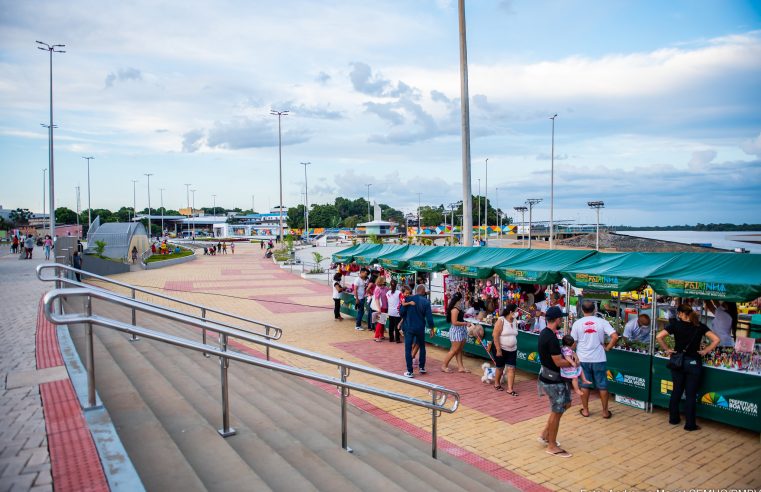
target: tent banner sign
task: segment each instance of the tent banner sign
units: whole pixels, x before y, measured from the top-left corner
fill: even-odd
[[[716,282],[694,281],[671,279],[667,279],[666,284],[667,292],[680,296],[694,296],[701,297],[722,298],[727,296],[727,289],[725,283]]]
[[[477,276],[479,271],[478,267],[471,266],[465,265],[451,265],[451,268],[447,268],[449,269],[453,275],[464,276]]]
[[[507,269],[502,272],[505,277],[511,279],[511,281],[520,283],[537,282],[540,276],[540,273],[536,271],[532,271],[511,269]]]
[[[615,276],[597,275],[582,273],[575,274],[576,284],[578,287],[582,287],[616,290],[619,288],[619,278]]]

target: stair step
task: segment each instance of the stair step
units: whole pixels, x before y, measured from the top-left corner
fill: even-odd
[[[140,450],[129,454],[146,490],[180,490],[184,492],[205,491],[206,488],[173,440],[150,409],[144,402],[138,390],[131,384],[130,379],[114,361],[98,338],[94,336],[94,350],[96,373],[96,385],[101,399],[108,409],[121,440],[126,450]],[[70,334],[79,353],[84,355],[85,337],[83,325],[71,325]],[[163,463],[161,468],[156,468],[155,463]]]
[[[208,425],[207,421],[199,415],[190,403],[178,393],[168,380],[161,375],[150,362],[123,334],[111,331],[96,330],[99,338],[108,351],[130,380],[154,414],[175,442],[206,487],[216,490],[241,490],[246,489],[269,490],[268,486],[256,474],[218,435],[215,428]],[[149,340],[140,340],[137,345],[148,346]]]

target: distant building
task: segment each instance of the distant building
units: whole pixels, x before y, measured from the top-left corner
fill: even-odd
[[[396,223],[382,220],[381,215],[381,207],[376,203],[374,203],[374,220],[367,222],[358,224],[359,227],[363,227],[365,229],[364,234],[358,234],[361,236],[377,236],[381,237],[398,236],[399,234]]]
[[[129,260],[132,249],[137,248],[138,254],[141,255],[148,250],[150,246],[145,227],[140,222],[120,223],[100,223],[100,217],[97,217],[88,231],[87,242],[88,246],[85,252],[93,255],[96,251],[96,242],[103,241],[106,245],[104,249],[103,256],[114,259]]]

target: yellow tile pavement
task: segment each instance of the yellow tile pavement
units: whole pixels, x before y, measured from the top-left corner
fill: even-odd
[[[554,490],[604,489],[707,488],[758,487],[761,483],[761,445],[759,435],[702,419],[702,431],[689,433],[668,425],[666,413],[660,409],[650,414],[612,402],[614,419],[582,418],[574,407],[562,418],[559,440],[575,456],[566,460],[548,456],[536,439],[546,420],[546,415],[510,424],[463,404],[454,415],[445,415],[440,419],[439,436],[526,478]],[[263,261],[259,246],[240,243],[234,256],[200,257],[194,261],[162,269],[135,272],[114,276],[116,280],[161,289],[168,283],[192,282],[193,292],[172,291],[167,294],[273,324],[283,329],[282,342],[359,363],[367,362],[334,346],[338,342],[369,340],[368,332],[355,332],[352,321],[336,322],[332,320],[332,303],[329,292],[318,294],[310,282]],[[430,415],[423,410],[374,396],[354,395],[426,431],[430,429]],[[250,298],[265,294],[297,299],[302,305],[322,307],[323,311],[273,313],[266,304]],[[336,367],[274,351],[271,356],[295,365],[336,376]],[[351,379],[396,391],[407,390],[395,383],[361,374],[352,374]],[[481,360],[466,357],[466,364],[475,374],[480,372]],[[432,347],[428,350],[434,358],[443,359],[444,350]],[[529,380],[535,376],[518,371],[518,381]],[[424,398],[424,392],[413,389],[408,394]],[[599,415],[599,409],[593,401],[592,412]],[[474,373],[472,384],[482,384]],[[154,300],[165,305],[169,302]]]

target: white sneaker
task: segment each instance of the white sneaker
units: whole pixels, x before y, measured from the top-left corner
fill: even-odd
[[[414,378],[414,377],[413,373],[409,372],[404,372],[403,375],[408,378]]]
[[[358,326],[354,328],[356,329],[354,330],[361,331],[365,331],[364,327]]]

